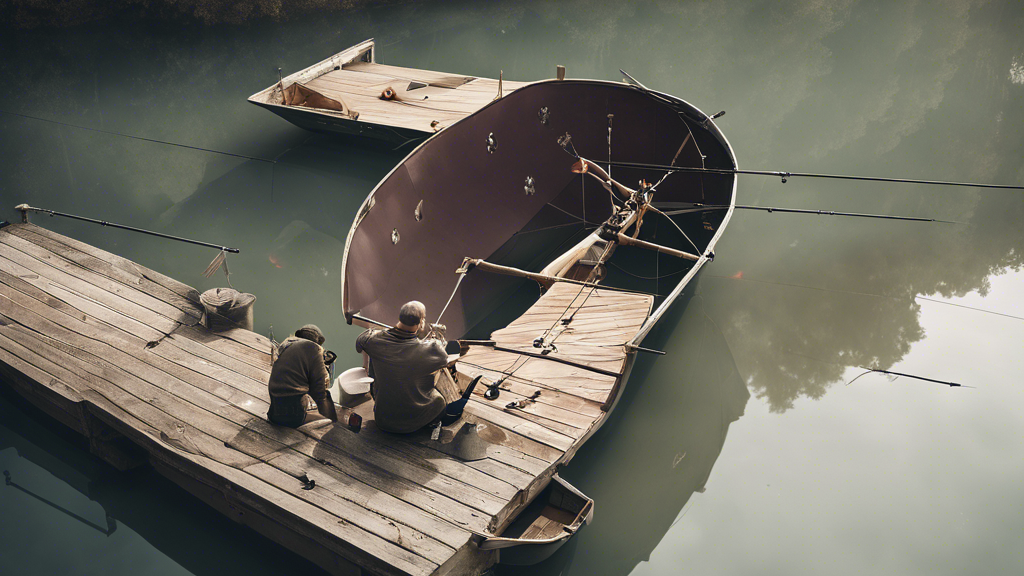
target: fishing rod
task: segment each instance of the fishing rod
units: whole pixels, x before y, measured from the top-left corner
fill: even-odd
[[[895,376],[901,376],[924,381],[946,385],[950,387],[960,387],[973,388],[973,386],[965,386],[965,385],[953,382],[945,381],[898,372],[880,369],[876,369],[861,367],[857,367],[866,371],[859,375],[849,382],[847,384],[848,386],[864,375],[871,373],[878,373]]]
[[[1018,190],[1024,190],[1024,186],[932,180],[843,175],[816,173],[754,170],[727,169],[675,166],[634,162],[613,161],[606,163],[612,166],[666,171],[671,172],[692,172],[719,175],[732,175],[736,174],[751,175],[773,176],[781,178],[781,183],[786,183],[790,177],[800,177],[847,180],[919,184]]]
[[[80,216],[60,212],[52,210],[33,207],[27,204],[20,204],[14,208],[22,212],[22,222],[27,223],[28,219],[27,213],[30,211],[47,214],[52,217],[59,216],[67,218],[101,225],[102,226],[126,230],[205,247],[216,248],[222,252],[239,253],[239,249],[219,245],[161,233],[153,231]]]
[[[894,220],[962,224],[961,222],[929,218],[860,213],[843,212],[827,210],[801,209],[757,206],[747,205],[735,205],[734,208],[741,209],[763,211],[770,213],[775,212],[805,214],[812,214],[868,218]],[[662,212],[668,216],[711,210],[727,210],[731,205],[690,203],[693,208],[666,211]]]
[[[393,327],[387,324],[361,315],[357,312],[353,313],[347,313],[346,311],[345,315],[347,323],[351,325],[353,320],[358,320],[370,324],[376,325],[386,329]]]
[[[975,387],[954,382],[946,381],[905,373],[854,365],[851,366],[865,371],[845,384],[848,386],[861,377],[870,373],[879,373],[898,377],[900,376],[940,384],[950,387],[954,387],[975,388]],[[784,353],[809,359],[814,361],[837,366],[848,366],[843,364],[824,360],[808,355],[784,349]]]
[[[789,177],[800,177],[881,182],[938,185],[1003,189],[1024,190],[1024,186],[991,184],[946,181],[908,179],[811,173],[776,171],[711,168],[667,165],[635,162],[613,161],[609,160],[605,164],[618,167],[657,170],[669,172],[686,172],[703,173],[717,175],[734,175],[738,174],[751,175],[773,176],[781,178],[782,183],[786,183]],[[557,139],[557,143],[569,154],[577,159],[581,159],[573,144],[571,135],[567,133]]]

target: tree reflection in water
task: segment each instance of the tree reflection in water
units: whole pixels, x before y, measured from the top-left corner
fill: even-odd
[[[695,493],[704,492],[715,463],[724,445],[730,424],[742,416],[749,394],[724,337],[704,311],[702,298],[689,289],[645,343],[658,348],[670,343],[674,352],[667,356],[640,355],[620,402],[602,429],[583,446],[562,475],[595,501],[595,522],[601,522],[602,530],[583,528],[574,538],[575,548],[561,551],[548,562],[535,567],[523,568],[500,567],[499,574],[627,574],[640,562],[646,560]]]

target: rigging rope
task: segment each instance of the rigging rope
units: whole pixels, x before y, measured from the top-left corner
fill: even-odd
[[[439,325],[440,321],[453,299],[468,271],[461,273],[449,298],[438,317],[437,321],[431,326],[429,332],[425,335],[425,339],[429,338],[437,333],[435,326]]]

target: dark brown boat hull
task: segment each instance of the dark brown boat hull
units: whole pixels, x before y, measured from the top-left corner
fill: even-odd
[[[598,161],[608,158],[608,127],[612,123],[612,158],[617,161],[727,168],[735,167],[730,148],[718,131],[700,125],[707,115],[680,100],[620,83],[580,80],[539,82],[519,89],[430,138],[407,157],[373,190],[351,231],[342,270],[344,311],[392,324],[402,303],[415,299],[426,303],[429,317],[440,312],[456,285],[456,271],[464,257],[498,259],[522,230],[547,214],[563,213],[563,222],[585,220],[600,223],[611,210],[607,192],[569,170],[575,160],[562,149],[558,140],[568,133],[578,154]],[[449,338],[461,336],[514,289],[519,283],[484,274],[468,275],[444,315]],[[659,201],[732,203],[735,177],[676,172],[658,188]],[[629,186],[659,176],[648,171],[614,168],[613,177]],[[713,233],[696,242],[710,242]],[[727,215],[716,214],[718,224]]]

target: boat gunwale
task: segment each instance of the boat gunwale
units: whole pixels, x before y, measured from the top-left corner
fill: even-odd
[[[331,66],[343,66],[354,61],[368,52],[370,56],[370,62],[375,62],[375,38],[369,38],[332,55],[316,63],[282,78],[277,82],[249,96],[247,100],[256,104],[291,108],[295,107],[256,100],[257,98],[266,94],[275,89],[279,85],[283,86],[285,82],[300,82],[303,78],[315,73],[307,82],[320,77],[332,70],[326,69]],[[351,52],[353,56],[346,58],[341,57]],[[339,59],[344,61],[338,63]]]
[[[283,87],[288,82],[304,84],[321,77],[333,71],[333,66],[344,66],[356,61],[369,52],[369,62],[376,63],[376,55],[375,38],[370,38],[330,56],[321,61],[282,78],[277,82],[249,96],[246,101],[271,111],[294,124],[285,114],[295,114],[309,118],[329,118],[333,120],[341,120],[359,126],[388,129],[394,132],[400,140],[418,139],[433,133],[412,128],[395,126],[388,124],[356,119],[338,111],[300,106],[294,106],[267,101],[267,98],[279,85]],[[412,133],[407,138],[402,132]],[[350,57],[342,57],[349,53],[354,55]]]

